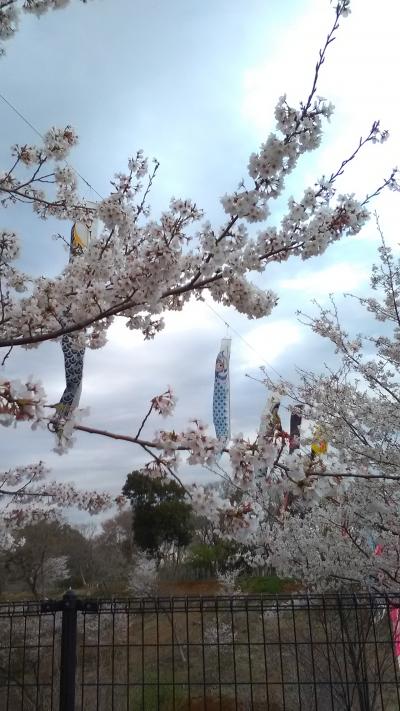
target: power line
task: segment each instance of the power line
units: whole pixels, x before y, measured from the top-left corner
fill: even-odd
[[[205,305],[231,330],[249,349],[253,351],[264,365],[271,370],[278,376],[280,380],[284,380],[283,379],[279,372],[259,354],[255,348],[223,317],[217,312],[215,308],[205,301]]]
[[[43,134],[21,113],[4,95],[0,93],[0,97],[7,106],[37,135],[43,140],[44,140]],[[66,165],[71,168],[80,179],[102,200],[105,199],[98,192],[71,164],[66,161]]]

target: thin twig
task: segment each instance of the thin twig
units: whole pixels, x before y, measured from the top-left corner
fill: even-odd
[[[74,429],[92,434],[96,434],[118,440],[126,441],[137,445],[149,447],[154,449],[163,450],[163,445],[152,442],[152,441],[140,439],[136,437],[114,433],[108,431],[90,427],[81,425],[74,425]],[[188,451],[188,448],[183,446],[178,446],[174,449],[184,451]]]
[[[153,402],[152,401],[149,409],[147,413],[143,419],[141,424],[136,435],[136,439],[139,438],[144,426],[152,411],[154,406]]]
[[[6,361],[10,355],[12,351],[14,346],[12,344],[2,360],[1,365],[2,366],[4,366]]]
[[[141,446],[160,466],[164,466],[167,469],[171,476],[175,479],[190,498],[192,498],[192,496],[188,490],[184,485],[180,479],[168,464],[161,458],[156,455],[145,445],[141,442]]]

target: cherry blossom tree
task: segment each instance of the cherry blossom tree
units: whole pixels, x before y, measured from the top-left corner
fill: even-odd
[[[369,204],[384,188],[397,189],[396,170],[364,196],[338,193],[337,184],[349,163],[370,143],[386,141],[388,134],[376,120],[363,138],[357,141],[352,152],[296,198],[288,198],[287,209],[278,228],[266,225],[273,201],[283,193],[287,176],[294,171],[302,155],[319,147],[322,140],[324,122],[332,117],[333,106],[317,94],[318,78],[340,23],[350,12],[350,0],[338,0],[333,10],[333,22],[317,60],[309,92],[297,108],[291,105],[286,95],[280,97],[275,110],[276,129],[249,159],[247,180],[220,199],[227,217],[221,225],[212,225],[192,200],[172,198],[167,209],[156,219],[150,216],[149,195],[160,164],[150,164],[141,151],[127,161],[127,169],[113,177],[111,193],[93,208],[80,198],[76,174],[66,160],[78,139],[73,127],[49,128],[40,145],[13,145],[9,166],[0,173],[0,203],[3,208],[20,203],[30,204],[35,215],[91,224],[97,218],[103,226],[101,233],[81,254],[75,256],[58,277],[33,277],[17,268],[22,243],[14,230],[0,230],[0,348],[4,349],[3,365],[15,347],[31,348],[69,334],[76,349],[104,346],[110,325],[117,316],[124,318],[127,328],[141,331],[146,338],[152,338],[164,327],[163,312],[182,309],[192,297],[202,299],[207,292],[215,301],[232,306],[252,319],[269,315],[279,299],[273,291],[258,288],[250,281],[251,272],[264,272],[272,262],[284,262],[294,254],[304,260],[323,253],[336,240],[358,234],[369,218]],[[313,477],[314,487],[302,485],[306,464],[295,455],[288,466],[283,460],[287,437],[267,409],[255,443],[237,435],[228,450],[231,470],[226,476],[237,494],[228,498],[196,486],[187,491],[193,507],[222,526],[225,534],[247,538],[256,529],[265,530],[265,495],[280,502],[283,485],[306,501],[322,493],[331,497],[333,484],[329,478]],[[209,435],[203,423],[194,420],[183,433],[162,429],[154,437],[144,438],[143,430],[153,412],[164,417],[172,413],[176,401],[170,389],[153,400],[135,436],[119,435],[80,424],[81,413],[74,411],[55,427],[42,386],[33,379],[24,383],[0,379],[0,424],[9,425],[28,420],[33,427],[54,425],[60,453],[72,445],[74,432],[80,431],[128,441],[141,447],[150,460],[144,469],[150,474],[178,477],[179,453],[187,453],[189,463],[214,466],[222,454],[223,444]],[[44,482],[45,467],[39,465],[4,473],[1,492],[15,503],[53,501],[53,506],[77,505],[95,512],[112,503],[109,496]],[[19,15],[28,12],[40,13],[68,4],[62,0],[0,0],[0,38],[5,39],[15,32]]]
[[[274,515],[264,516],[262,527],[252,535],[255,554],[275,565],[284,575],[291,575],[303,581],[309,587],[322,589],[354,585],[389,591],[397,588],[400,581],[400,530],[398,514],[400,504],[399,413],[400,394],[399,385],[399,310],[400,262],[385,243],[381,232],[380,262],[371,271],[371,295],[353,298],[376,322],[373,335],[350,334],[342,323],[337,306],[332,299],[330,307],[320,307],[317,316],[301,316],[314,332],[332,343],[339,360],[338,367],[321,374],[300,372],[300,385],[295,387],[289,383],[280,383],[281,391],[303,406],[303,413],[310,421],[317,422],[324,439],[330,443],[328,456],[311,457],[306,438],[303,452],[281,458],[276,467],[281,469],[284,489],[292,494],[289,506],[275,506]],[[313,507],[307,507],[307,500],[313,500]],[[263,497],[264,511],[268,497]],[[303,489],[302,498],[296,490]]]

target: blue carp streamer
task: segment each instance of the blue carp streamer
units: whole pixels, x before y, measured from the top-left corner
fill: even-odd
[[[229,368],[231,340],[226,338],[221,341],[220,350],[216,358],[213,403],[213,419],[216,435],[219,440],[225,443],[230,440],[230,391]]]
[[[75,350],[73,339],[68,335],[62,336],[62,349],[64,357],[66,386],[57,408],[61,416],[67,417],[73,409],[77,407],[79,403],[82,387],[83,368],[84,362],[85,348]]]
[[[78,348],[74,340],[74,337],[66,334],[62,338],[62,348],[64,359],[66,387],[58,404],[55,406],[56,412],[53,422],[57,429],[62,426],[72,413],[74,409],[78,406],[82,389],[82,383],[85,348]],[[90,231],[88,227],[80,223],[74,223],[71,230],[71,235],[69,261],[73,262],[74,258],[83,253],[84,248],[88,245],[90,238]],[[68,314],[68,308],[66,314]]]

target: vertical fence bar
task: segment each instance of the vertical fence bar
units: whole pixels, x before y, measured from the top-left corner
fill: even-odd
[[[74,592],[70,590],[63,596],[62,615],[61,656],[60,683],[60,702],[59,707],[60,711],[75,711],[75,686],[77,651],[77,599]]]

